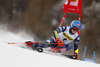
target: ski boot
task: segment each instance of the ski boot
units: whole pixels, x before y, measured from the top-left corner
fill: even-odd
[[[43,49],[39,47],[38,46],[37,48],[38,44],[35,44],[30,41],[27,41],[25,42],[27,46],[32,48],[33,50],[37,50],[39,52],[43,52]]]
[[[30,41],[26,41],[25,44],[29,47],[31,47],[32,42]]]

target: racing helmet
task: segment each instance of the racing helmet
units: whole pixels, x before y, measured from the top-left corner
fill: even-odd
[[[74,28],[72,27],[78,27],[76,28],[81,29],[81,23],[77,20],[75,20],[71,22],[70,29]]]

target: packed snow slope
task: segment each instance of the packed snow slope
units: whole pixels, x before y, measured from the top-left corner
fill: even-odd
[[[56,56],[47,54],[41,53],[34,51],[22,48],[19,46],[23,46],[18,44],[14,45],[10,45],[6,43],[11,42],[23,42],[29,39],[31,39],[31,37],[26,38],[22,37],[22,33],[18,34],[13,34],[8,31],[6,32],[2,30],[0,32],[0,67],[100,67],[100,65],[98,64],[85,62],[76,60],[72,60],[64,57]],[[28,35],[27,36],[24,32],[23,36],[27,37]]]

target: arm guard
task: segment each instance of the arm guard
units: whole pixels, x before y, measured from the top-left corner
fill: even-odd
[[[58,37],[59,39],[57,31],[54,31],[54,36],[57,40]]]
[[[58,33],[63,32],[68,28],[65,26],[61,26],[63,27],[60,27],[53,32],[55,39],[59,38],[58,35]]]

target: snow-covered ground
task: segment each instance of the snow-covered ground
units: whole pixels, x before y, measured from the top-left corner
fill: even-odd
[[[73,60],[66,58],[58,56],[51,55],[42,53],[40,53],[30,50],[18,47],[19,46],[24,46],[22,45],[17,44],[15,45],[10,45],[6,43],[11,42],[23,42],[30,39],[32,40],[33,39],[24,33],[16,34],[11,33],[8,31],[0,30],[0,67],[100,67],[100,65],[98,64],[85,62],[76,60]]]

